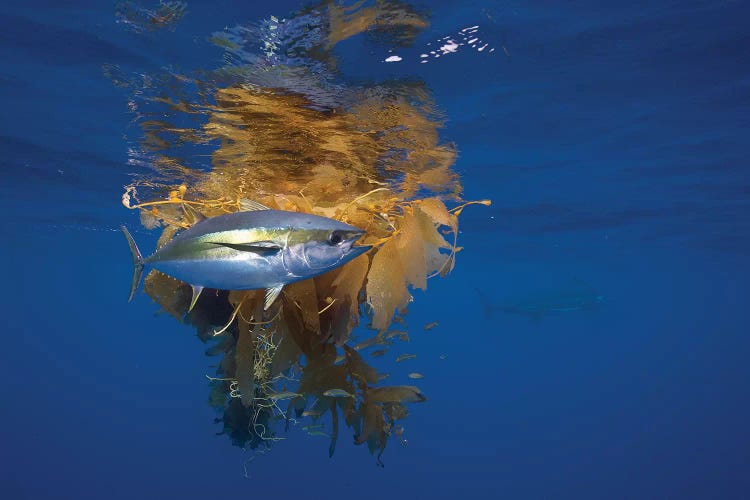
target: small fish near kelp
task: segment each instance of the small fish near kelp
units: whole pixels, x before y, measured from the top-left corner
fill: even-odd
[[[193,294],[189,310],[193,308],[203,288],[213,288],[223,290],[241,290],[266,289],[264,309],[268,309],[285,285],[317,276],[340,266],[369,250],[371,246],[353,246],[365,233],[362,229],[328,218],[310,214],[270,209],[257,203],[244,202],[245,211],[226,214],[210,218],[202,218],[188,229],[180,233],[150,256],[143,258],[134,240],[125,226],[121,226],[133,255],[134,271],[130,296],[131,301],[139,285],[144,266],[149,265],[166,274],[191,285]]]
[[[324,396],[334,398],[354,398],[355,395],[343,389],[332,389],[326,390],[323,394]]]
[[[428,399],[416,386],[383,386],[385,387],[369,388],[365,395],[365,400],[370,403],[408,403],[423,402]]]

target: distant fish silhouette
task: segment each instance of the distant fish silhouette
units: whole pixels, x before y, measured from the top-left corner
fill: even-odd
[[[523,297],[509,299],[498,304],[492,303],[482,291],[476,289],[486,316],[490,317],[494,312],[498,311],[509,314],[514,314],[526,316],[536,321],[540,320],[544,317],[549,315],[575,311],[597,309],[604,301],[604,297],[596,292],[588,285],[578,280],[574,280],[574,286],[559,290],[549,290],[534,292]]]

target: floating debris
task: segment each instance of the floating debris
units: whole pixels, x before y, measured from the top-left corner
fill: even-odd
[[[428,324],[424,326],[424,330],[427,331],[428,331],[438,326],[439,323],[436,321],[429,323]]]

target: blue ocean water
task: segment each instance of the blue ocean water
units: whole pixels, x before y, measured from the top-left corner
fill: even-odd
[[[407,317],[412,339],[401,351],[418,353],[419,386],[430,400],[410,407],[405,446],[392,439],[378,468],[373,456],[343,435],[332,459],[326,441],[294,429],[263,456],[248,455],[220,435],[206,393],[212,362],[190,326],[173,321],[142,293],[130,305],[126,302],[132,262],[118,225],[138,226],[137,217],[119,203],[124,187],[138,171],[131,148],[137,131],[127,92],[112,73],[155,75],[167,68],[188,75],[222,66],[222,51],[205,41],[215,32],[299,13],[301,2],[190,2],[160,29],[138,29],[139,16],[159,3],[70,2],[33,1],[0,6],[0,206],[5,286],[2,304],[5,343],[0,352],[0,493],[3,498],[198,498],[241,495],[286,498],[747,498],[748,487],[750,340],[747,336],[750,226],[748,7],[741,1],[577,2],[423,2],[414,6],[429,15],[429,25],[406,47],[386,38],[358,35],[336,46],[337,74],[331,88],[387,81],[423,81],[446,120],[440,139],[456,143],[465,199],[493,199],[492,207],[467,207],[462,216],[456,270],[415,294]],[[480,45],[436,52],[476,25]],[[140,229],[136,237],[151,249],[158,235]],[[392,365],[392,376],[405,380],[406,365]]]

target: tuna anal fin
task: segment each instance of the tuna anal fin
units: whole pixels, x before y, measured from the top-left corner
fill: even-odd
[[[255,201],[243,198],[239,200],[240,206],[240,211],[255,211],[270,210],[270,208],[263,205]]]
[[[265,299],[264,306],[264,310],[268,310],[272,304],[277,298],[285,285],[281,284],[274,287],[266,289]]]
[[[192,290],[192,296],[190,304],[187,312],[189,313],[194,307],[204,287],[196,285],[190,285]]]

